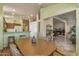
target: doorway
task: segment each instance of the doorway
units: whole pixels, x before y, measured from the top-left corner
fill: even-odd
[[[65,55],[75,55],[76,49],[75,50],[76,46],[76,11],[72,11],[70,12],[69,12],[55,16],[53,18],[53,30],[54,36],[53,34],[53,39],[58,49],[62,50],[63,51]]]

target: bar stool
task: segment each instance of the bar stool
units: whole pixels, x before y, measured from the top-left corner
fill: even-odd
[[[15,37],[13,36],[9,36],[8,39],[8,48],[10,43],[14,43],[15,45]]]
[[[8,39],[8,46],[10,49],[12,57],[13,56],[21,56],[22,55],[18,49],[17,50],[17,46],[15,42],[15,37],[13,36],[9,36]]]
[[[10,47],[11,55],[14,56],[22,56],[22,55],[19,50],[18,50],[16,45],[12,43],[11,42]]]

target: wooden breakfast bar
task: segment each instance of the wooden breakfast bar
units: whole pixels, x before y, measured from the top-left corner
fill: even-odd
[[[16,42],[16,44],[21,53],[25,56],[48,56],[53,53],[56,49],[56,48],[53,42],[47,41],[42,39],[36,40],[38,41],[34,44],[33,44],[31,39],[30,38],[28,39],[21,39]]]

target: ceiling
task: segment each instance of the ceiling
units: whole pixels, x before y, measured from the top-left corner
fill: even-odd
[[[69,12],[59,15],[53,17],[55,17],[53,21],[55,22],[53,23],[58,23],[62,21],[57,20],[56,17],[61,19],[64,20],[68,21],[69,20],[75,20],[76,18],[76,11],[75,10],[70,12]]]
[[[56,3],[8,3],[4,4],[4,14],[6,14],[11,15],[13,12],[19,15],[27,15],[25,16],[35,15],[39,12],[40,8],[42,8],[52,5],[56,5]],[[13,11],[14,10],[16,11]]]
[[[57,20],[59,19],[54,18],[53,20],[53,24],[63,23],[64,22]]]
[[[61,17],[60,18],[68,20],[68,19],[73,18],[71,19],[76,19],[76,11],[74,11],[76,10],[72,11],[59,15],[55,16],[57,17]]]

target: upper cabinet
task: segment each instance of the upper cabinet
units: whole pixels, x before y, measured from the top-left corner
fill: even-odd
[[[29,31],[29,20],[17,18],[5,18],[4,16],[4,32],[25,32]]]

